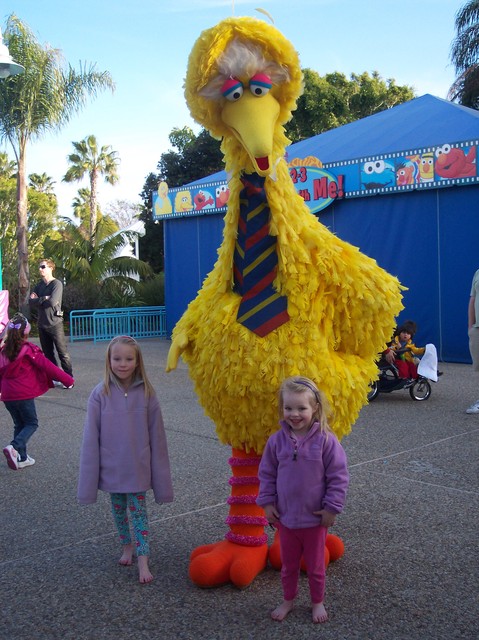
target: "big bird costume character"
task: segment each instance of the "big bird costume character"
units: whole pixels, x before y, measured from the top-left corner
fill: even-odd
[[[377,376],[375,359],[392,335],[395,317],[402,308],[400,283],[357,249],[337,238],[312,215],[291,181],[284,155],[289,142],[283,131],[302,89],[302,74],[296,49],[275,27],[257,18],[232,17],[201,33],[190,54],[185,83],[185,96],[193,118],[221,140],[230,190],[222,243],[217,262],[174,329],[166,370],[174,370],[181,354],[188,367],[202,406],[214,422],[219,440],[232,447],[228,526],[225,540],[199,547],[191,553],[189,574],[194,583],[205,588],[229,582],[244,588],[266,567],[268,551],[264,512],[255,502],[258,490],[257,466],[268,437],[278,429],[277,391],[284,377],[300,374],[312,378],[325,393],[334,411],[332,426],[339,439],[349,432],[366,400],[369,382]],[[273,564],[278,562],[277,544],[272,545],[270,555]]]

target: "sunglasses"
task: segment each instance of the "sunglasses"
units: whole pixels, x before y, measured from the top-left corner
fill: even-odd
[[[44,264],[38,266],[40,267],[38,268],[43,269],[48,268],[48,265]]]

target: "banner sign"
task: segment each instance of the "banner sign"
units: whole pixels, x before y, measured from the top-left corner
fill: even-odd
[[[445,143],[441,145],[331,163],[323,165],[319,159],[312,156],[287,160],[291,179],[298,193],[302,196],[312,213],[317,214],[336,200],[382,194],[400,193],[411,190],[438,188],[479,183],[477,164],[478,139],[465,142]],[[160,182],[157,193],[152,194],[154,220],[219,213],[225,213],[229,194],[228,184],[226,180],[169,189],[166,182]]]

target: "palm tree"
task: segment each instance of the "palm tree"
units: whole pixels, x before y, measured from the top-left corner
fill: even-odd
[[[62,240],[46,238],[44,242],[45,253],[52,257],[57,265],[57,269],[67,285],[73,284],[91,292],[95,290],[130,294],[130,299],[137,283],[136,277],[147,278],[152,275],[151,267],[146,263],[131,256],[119,256],[121,249],[129,242],[133,242],[137,236],[136,232],[122,231],[107,236],[110,223],[108,217],[99,219],[92,237],[87,237],[81,228],[68,218],[63,218],[64,226],[60,232]]]
[[[90,203],[90,189],[86,187],[82,187],[78,189],[77,194],[73,199],[72,204],[73,214],[76,222],[78,222],[85,237],[89,237]],[[99,207],[97,204],[97,220],[99,219],[100,215]]]
[[[0,155],[0,177],[2,178],[9,179],[15,177],[17,169],[15,161],[10,161],[7,153],[3,152]]]
[[[90,223],[89,228],[90,236],[93,240],[97,217],[97,202],[98,180],[100,175],[104,175],[104,182],[114,185],[119,179],[117,171],[119,160],[117,152],[112,150],[111,146],[104,145],[99,149],[95,135],[90,135],[81,141],[72,143],[75,149],[75,153],[68,155],[68,161],[71,165],[63,179],[66,182],[80,181],[88,173],[90,184],[90,200],[89,204],[90,214]]]
[[[96,96],[99,90],[115,88],[109,72],[96,72],[94,64],[87,67],[80,64],[80,70],[76,71],[69,64],[66,68],[60,51],[47,45],[43,46],[38,42],[32,31],[13,14],[10,14],[4,34],[4,39],[13,58],[25,67],[24,73],[0,81],[0,137],[9,141],[13,148],[18,168],[17,181],[17,224],[19,309],[28,309],[29,280],[27,229],[27,210],[26,150],[29,142],[39,139],[47,132],[59,130],[85,105],[87,96]]]
[[[472,108],[479,109],[479,0],[469,0],[456,14],[455,23],[457,34],[452,44],[451,59],[458,75],[448,93],[448,98],[461,104]]]
[[[41,193],[49,195],[54,195],[54,187],[55,181],[49,176],[45,172],[41,173],[43,174],[33,173],[29,175],[29,186]]]
[[[73,199],[72,204],[75,220],[79,225],[79,229],[85,238],[90,238],[89,223],[90,225],[90,189],[85,187],[78,189],[77,196]],[[106,237],[113,234],[119,230],[118,224],[108,214],[104,217],[98,204],[96,212],[97,217],[95,239],[96,242],[100,242]],[[102,221],[101,225],[98,223]]]

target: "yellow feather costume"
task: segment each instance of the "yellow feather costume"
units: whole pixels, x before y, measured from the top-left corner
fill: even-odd
[[[377,374],[376,357],[390,339],[397,315],[402,307],[399,283],[372,260],[335,236],[313,216],[293,186],[284,157],[287,141],[283,126],[289,119],[302,89],[302,75],[296,51],[277,29],[261,20],[250,18],[229,18],[201,34],[190,55],[184,93],[192,116],[215,136],[221,138],[227,171],[231,173],[230,192],[222,242],[214,268],[174,329],[167,370],[174,369],[180,353],[187,364],[201,403],[215,424],[219,440],[240,452],[261,454],[269,436],[278,429],[277,393],[283,378],[297,374],[309,377],[324,391],[334,412],[331,425],[339,439],[348,433],[366,399],[369,383]],[[270,234],[277,237],[278,269],[274,287],[287,298],[290,320],[264,337],[259,337],[236,321],[241,296],[233,291],[233,256],[238,227],[241,174],[256,172],[266,176],[265,188],[270,209]],[[232,41],[239,41],[260,49],[265,59],[273,61],[287,71],[287,80],[273,86],[266,100],[248,97],[248,115],[235,126],[229,110],[239,108],[222,97],[216,100],[204,96],[204,89],[220,71],[222,55]],[[251,108],[274,104],[270,142],[263,127],[255,139]],[[257,156],[268,157],[267,169],[258,170]],[[251,76],[251,70],[246,70],[240,80],[246,87]],[[212,582],[191,576],[200,584],[211,586]],[[231,577],[235,584],[245,585]]]

